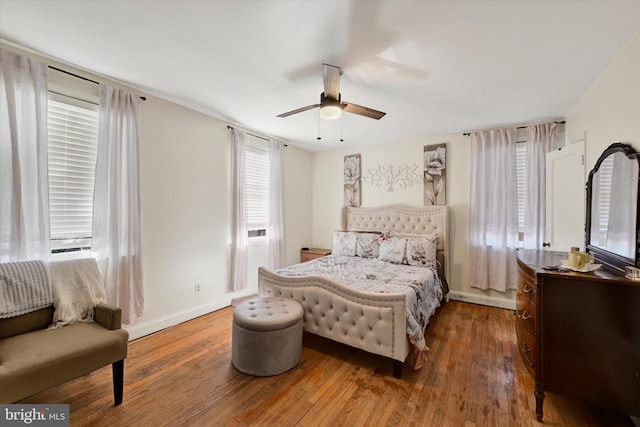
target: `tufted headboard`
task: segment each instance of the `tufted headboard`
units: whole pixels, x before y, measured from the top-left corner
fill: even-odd
[[[345,207],[343,214],[343,226],[346,231],[376,231],[384,233],[391,232],[413,234],[438,234],[438,257],[443,266],[445,277],[449,278],[448,227],[448,215],[447,206],[436,206],[414,207],[396,205],[388,205],[384,206],[367,208],[363,207]]]

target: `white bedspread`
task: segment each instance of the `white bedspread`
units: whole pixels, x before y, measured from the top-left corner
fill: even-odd
[[[431,316],[440,305],[443,295],[441,283],[435,269],[416,266],[394,264],[374,258],[368,258],[330,255],[307,262],[280,269],[275,273],[285,276],[320,276],[327,277],[351,288],[370,292],[387,293],[406,293],[406,303],[407,335],[412,344],[420,351],[426,348],[424,336],[424,331]]]

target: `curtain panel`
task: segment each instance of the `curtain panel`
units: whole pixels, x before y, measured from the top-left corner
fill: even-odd
[[[283,155],[284,147],[279,141],[270,141],[270,178],[269,201],[269,230],[266,232],[269,240],[269,268],[276,269],[283,267],[285,263],[284,242],[283,207]]]
[[[100,83],[99,129],[93,211],[92,251],[97,260],[104,283],[108,302],[122,308],[122,322],[127,325],[144,313],[144,294],[142,274],[140,220],[141,211],[139,185],[139,162],[138,151],[139,129],[139,97],[129,92]]]
[[[471,133],[471,171],[470,194],[470,237],[469,264],[470,286],[485,290],[490,289],[503,292],[509,289],[515,289],[517,283],[516,252],[518,244],[517,192],[516,171],[516,128],[475,132]]]
[[[50,236],[48,182],[47,98],[47,65],[24,56],[4,49],[0,49],[0,262],[35,260],[50,260]]]
[[[546,214],[546,154],[558,148],[557,127],[556,122],[536,125],[531,125],[527,127],[526,157],[527,161],[526,166],[527,188],[524,209],[524,226],[523,247],[527,249],[541,249],[545,238]]]
[[[232,132],[231,157],[231,199],[231,221],[230,270],[231,290],[238,291],[246,288],[247,284],[247,248],[248,240],[246,224],[245,199],[245,151],[246,145],[244,132],[234,128]]]

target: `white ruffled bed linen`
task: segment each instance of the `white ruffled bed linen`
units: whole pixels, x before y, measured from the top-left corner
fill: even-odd
[[[389,263],[375,258],[367,258],[338,255],[331,255],[280,269],[276,273],[285,276],[321,276],[329,278],[351,288],[370,292],[385,293],[406,293],[406,321],[407,335],[410,341],[420,353],[428,349],[425,344],[424,331],[431,316],[439,306],[443,298],[443,293],[440,279],[434,268]]]

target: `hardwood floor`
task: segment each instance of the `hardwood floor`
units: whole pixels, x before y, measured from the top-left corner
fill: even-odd
[[[70,403],[71,426],[245,426],[249,425],[290,426],[538,426],[534,413],[533,379],[528,374],[516,350],[513,311],[451,301],[438,310],[427,332],[427,342],[431,349],[425,366],[417,372],[404,367],[402,379],[392,378],[392,364],[389,360],[305,333],[302,360],[296,368],[279,376],[263,378],[247,376],[236,371],[231,364],[231,321],[233,308],[229,307],[130,343],[129,356],[125,363],[124,404],[114,408],[110,367],[25,399],[19,403]],[[553,394],[546,393],[544,426],[633,426],[628,417]]]

